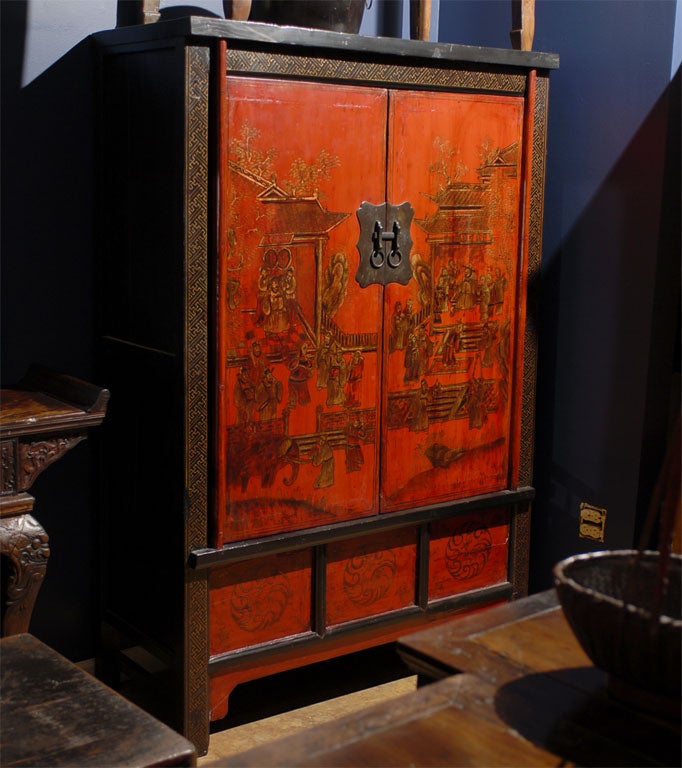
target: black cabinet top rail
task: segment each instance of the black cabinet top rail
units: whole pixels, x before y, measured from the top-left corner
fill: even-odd
[[[342,53],[347,56],[366,54],[392,56],[414,60],[430,61],[441,64],[463,62],[498,66],[543,69],[555,69],[559,67],[559,54],[444,43],[439,43],[384,37],[375,37],[244,21],[235,21],[199,16],[190,16],[149,24],[124,27],[94,34],[95,42],[104,45],[151,42],[174,38],[221,38],[240,44],[271,44],[277,46],[291,46]]]

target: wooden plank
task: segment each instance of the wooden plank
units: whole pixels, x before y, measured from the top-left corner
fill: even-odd
[[[486,682],[473,675],[461,674],[419,689],[415,692],[246,752],[221,761],[226,766],[399,766],[439,766],[472,765],[498,766],[597,765],[623,766],[674,765],[679,759],[679,751],[673,730],[661,723],[643,719],[636,713],[614,706],[603,689],[596,695],[586,694],[568,681],[560,681],[545,675],[522,675],[516,680],[500,686]]]
[[[513,633],[506,627],[487,631],[477,636],[475,641],[491,651],[511,659],[539,671],[544,671],[569,666],[585,666],[591,663],[570,628],[560,607],[536,617],[529,617],[514,623]]]
[[[479,660],[491,656],[482,648],[469,649],[469,653],[464,653],[472,643],[472,638],[493,629],[500,628],[537,613],[555,610],[557,605],[556,593],[552,590],[500,606],[441,625],[437,628],[429,628],[401,638],[398,645],[398,651],[408,665],[420,674],[426,673],[426,663],[435,679],[462,671],[478,671],[476,664],[483,663]],[[473,666],[470,660],[473,653],[478,661]]]
[[[61,765],[66,766],[147,766],[196,765],[196,751],[191,743],[122,697],[30,635],[22,634],[1,640],[0,662],[2,694],[0,701],[0,764],[7,767],[16,765],[27,766]]]
[[[473,676],[464,675],[445,680],[394,700],[371,707],[336,721],[220,761],[223,766],[323,765],[334,766],[365,765],[381,766],[424,765],[464,765],[466,756],[478,744],[491,761],[498,745],[504,745],[514,765],[548,765],[555,760],[542,749],[526,749],[522,739],[463,710],[458,698],[466,691],[480,688],[482,683]],[[502,764],[483,759],[481,765]]]

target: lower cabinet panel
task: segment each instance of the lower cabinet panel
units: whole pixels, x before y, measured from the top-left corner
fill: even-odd
[[[409,528],[327,545],[327,622],[330,626],[415,605],[417,549],[417,530]]]
[[[456,613],[475,611],[509,596],[512,507],[499,506],[379,532],[328,541],[307,548],[275,554],[260,554],[250,559],[213,566],[209,576],[211,683],[212,719],[225,716],[229,694],[235,686],[248,680],[395,639],[399,636],[431,622],[439,622]]]
[[[210,599],[210,655],[215,655],[254,645],[262,644],[280,638],[310,632],[312,617],[312,549],[280,554],[224,566],[213,570],[209,578]]]
[[[429,551],[429,580],[428,589],[429,601],[434,601],[486,586],[491,586],[506,581],[508,576],[510,513],[508,509],[503,508],[483,511],[453,519],[438,521],[431,524]]]

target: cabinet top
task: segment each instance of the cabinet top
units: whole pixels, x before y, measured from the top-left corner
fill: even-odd
[[[366,36],[244,21],[236,21],[197,16],[190,16],[181,18],[142,25],[131,26],[98,33],[92,36],[97,43],[104,46],[150,42],[182,37],[196,41],[202,38],[228,40],[239,43],[292,47],[370,55],[391,56],[414,60],[477,64],[540,69],[556,69],[559,65],[559,54],[443,43],[435,43],[395,38]]]

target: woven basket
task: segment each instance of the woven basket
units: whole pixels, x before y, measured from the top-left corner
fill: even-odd
[[[595,665],[609,674],[612,688],[634,688],[676,701],[680,699],[682,647],[681,590],[682,556],[671,555],[662,581],[658,552],[631,550],[614,550],[572,556],[554,566],[554,583],[566,618],[582,647]]]

